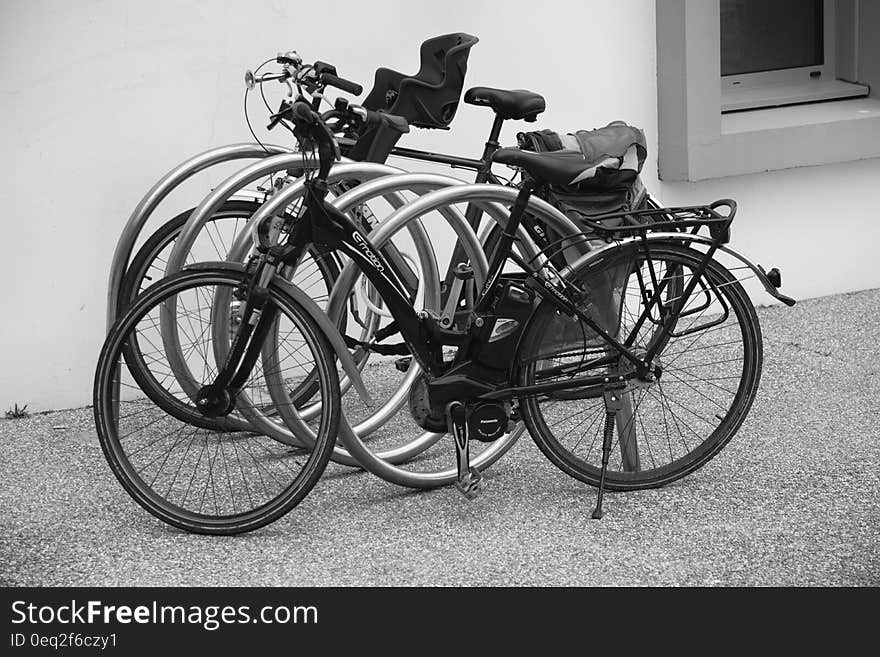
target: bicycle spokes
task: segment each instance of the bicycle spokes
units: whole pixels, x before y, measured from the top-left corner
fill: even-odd
[[[642,255],[633,262],[632,252],[621,249],[607,258],[610,263],[635,262],[622,290],[620,334],[629,336],[630,351],[641,359],[653,351],[649,369],[644,372],[610,346],[601,347],[583,340],[553,342],[553,329],[566,324],[552,311],[535,317],[522,341],[520,386],[572,385],[522,399],[520,407],[536,442],[564,471],[598,486],[604,473],[606,489],[621,490],[658,486],[683,476],[711,458],[739,427],[756,392],[761,360],[760,333],[753,309],[739,283],[716,262],[703,266],[703,254],[676,245],[666,245],[652,249],[650,261]],[[591,372],[626,379],[613,422],[609,422],[602,390],[576,385]],[[696,292],[679,304],[681,313],[658,322],[646,321],[649,303],[655,320],[660,319],[659,305],[674,307],[689,285]],[[650,266],[658,284],[647,296],[642,281],[651,281]],[[578,332],[569,326],[568,334],[575,338]],[[593,275],[588,269],[581,274],[584,279]]]

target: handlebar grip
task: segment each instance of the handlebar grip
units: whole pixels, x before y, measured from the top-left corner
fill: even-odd
[[[322,81],[327,85],[337,88],[347,93],[357,96],[363,93],[363,87],[356,83],[345,79],[331,73],[323,73],[321,76]]]

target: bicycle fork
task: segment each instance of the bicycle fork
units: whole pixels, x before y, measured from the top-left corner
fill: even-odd
[[[229,353],[212,383],[202,386],[196,396],[195,405],[201,413],[208,417],[219,417],[228,415],[234,409],[238,393],[247,381],[259,355],[263,344],[277,315],[278,309],[268,302],[268,285],[275,271],[274,267],[264,267],[241,293],[243,298],[237,299],[238,303],[244,306],[242,314],[235,318],[236,327]]]

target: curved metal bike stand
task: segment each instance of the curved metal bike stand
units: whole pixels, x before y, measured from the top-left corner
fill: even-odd
[[[504,225],[510,214],[503,204],[513,205],[519,190],[501,186],[482,184],[467,184],[452,186],[429,193],[414,200],[388,217],[370,239],[375,244],[413,219],[452,204],[465,202],[479,205],[490,218]],[[390,482],[413,488],[432,488],[450,484],[457,480],[457,470],[451,469],[435,472],[416,472],[407,470],[380,458],[370,450],[352,429],[343,415],[340,427],[340,435],[350,454],[356,457],[361,467]],[[565,235],[576,235],[581,233],[570,220],[548,203],[533,197],[526,210]],[[471,460],[471,465],[479,469],[485,469],[494,463],[515,443],[526,428],[521,423],[513,431],[489,445],[485,450]],[[349,263],[340,276],[331,295],[328,309],[335,308],[337,291],[348,289],[358,273],[354,263]],[[524,253],[537,254],[538,248],[524,231],[519,234]],[[479,267],[486,267],[484,253],[480,250]]]
[[[379,229],[370,235],[371,242],[378,248],[397,231],[432,210],[439,210],[455,228],[455,224],[449,215],[452,203],[466,201],[480,205],[486,214],[503,225],[508,215],[506,208],[498,202],[515,201],[517,190],[484,185],[466,185],[457,180],[436,180],[446,183],[450,189],[433,192],[408,204],[394,213],[380,225]],[[337,460],[362,467],[393,483],[416,488],[428,488],[445,485],[455,480],[458,472],[450,470],[435,473],[411,472],[394,466],[434,444],[443,434],[426,433],[416,440],[392,452],[374,453],[367,448],[354,428],[343,418],[340,430],[343,441],[357,460],[352,462],[337,447]],[[339,197],[335,202],[342,212],[383,191],[387,194],[392,189],[417,188],[431,180],[430,174],[405,174],[360,185]],[[576,226],[554,208],[537,198],[528,210],[565,234],[579,234]],[[519,437],[524,429],[521,425],[505,437],[497,441],[472,460],[474,466],[485,469],[503,455]],[[357,268],[352,263],[344,269],[333,290],[328,307],[331,317],[343,308],[345,299],[358,274]],[[479,278],[484,278],[487,265],[484,253],[478,242],[473,244],[473,232],[467,225],[467,230],[456,231]],[[250,220],[254,222],[277,213],[292,202],[301,191],[292,186],[265,203]],[[538,249],[523,229],[519,235],[524,254],[537,255]],[[405,395],[417,374],[417,369],[398,390],[398,400],[405,401]],[[389,417],[400,407],[390,403],[385,407]],[[381,415],[376,419],[380,425],[388,419]],[[482,193],[472,198],[465,198],[476,190]],[[288,408],[280,398],[277,407]],[[434,299],[433,291],[426,294],[426,299]],[[459,213],[455,213],[460,226],[463,219]]]
[[[457,179],[446,176],[431,174],[407,174],[389,167],[389,174],[364,182],[331,203],[344,213],[361,204],[381,196],[396,210],[407,202],[398,192],[407,190],[417,193],[424,193],[440,187],[464,183]],[[303,186],[298,182],[285,191],[285,196],[269,199],[238,234],[229,251],[227,259],[236,262],[243,262],[251,248],[252,242],[251,232],[258,221],[262,221],[266,217],[282,212],[285,207],[296,200],[302,192]],[[436,276],[422,276],[425,283],[425,295],[431,297],[427,307],[433,308],[439,306],[439,273],[430,239],[421,222],[417,221],[407,227],[422,258],[430,258],[431,266],[429,270]],[[340,166],[330,171],[328,182],[349,178],[356,169],[348,166]],[[340,381],[343,394],[351,386],[347,376]],[[460,225],[460,220],[457,216],[446,217],[449,223],[456,222]],[[331,319],[338,321],[341,313],[337,312]],[[310,412],[303,415],[305,420],[315,414]],[[358,362],[359,369],[366,363],[365,359]],[[409,177],[413,175],[421,176],[417,181]],[[470,239],[470,233],[464,233],[466,239]],[[376,172],[370,171],[369,176]]]
[[[301,153],[273,156],[252,164],[229,177],[209,194],[195,209],[184,225],[168,258],[164,275],[169,276],[179,271],[184,266],[187,256],[201,229],[222,204],[243,187],[270,174],[296,167],[312,168],[314,163],[306,161]],[[400,169],[381,164],[364,162],[335,165],[331,170],[328,181],[345,178],[370,179],[394,173],[403,173]],[[177,359],[176,368],[183,369],[183,362],[173,309],[163,305],[160,319],[162,331],[163,347],[168,358]],[[291,203],[302,193],[303,185],[301,180],[273,195],[268,202],[278,211]],[[356,369],[352,382],[363,399],[369,400],[369,396]],[[252,217],[247,226],[256,225]],[[414,235],[414,239],[420,239],[418,235]],[[421,247],[420,252],[426,251]]]
[[[461,180],[434,174],[397,174],[362,183],[332,202],[341,212],[346,212],[370,199],[382,197],[395,207],[401,207],[405,201],[397,192],[404,191],[421,193],[440,187],[465,184]],[[453,229],[474,265],[476,280],[481,281],[485,278],[486,260],[481,247],[463,215],[451,208],[441,208],[440,213]],[[382,426],[404,403],[410,387],[419,372],[414,365],[396,393],[368,418],[353,428],[362,438]],[[415,239],[422,271],[431,273],[425,277],[425,306],[430,309],[440,308],[439,276],[433,250],[428,239],[423,248]],[[416,440],[375,455],[394,463],[404,462],[428,448],[444,435],[427,432]],[[251,218],[253,225],[280,212],[302,194],[303,186],[298,182],[269,199]],[[379,250],[397,232],[405,227],[413,236],[414,231],[428,238],[421,223],[417,217],[414,221],[397,223],[389,232],[384,223],[368,237]],[[328,313],[332,322],[336,322],[345,310],[345,301],[356,278],[356,274],[347,278],[345,286],[335,285],[330,298],[338,301]],[[250,247],[247,230],[243,230],[230,252],[230,260],[242,260]],[[359,462],[351,457],[345,450],[337,446],[334,455],[334,461],[348,465],[359,466]],[[300,418],[287,418],[286,413],[291,407],[279,397],[276,404],[280,414],[293,425],[301,424]],[[343,165],[335,168],[335,175],[340,178],[351,178],[356,165]],[[301,418],[307,419],[319,413],[320,405],[314,404],[301,412]],[[270,384],[270,394],[281,395],[284,387]],[[259,428],[273,430],[261,423]],[[330,183],[334,175],[331,169]]]
[[[203,152],[183,162],[164,175],[147,193],[136,206],[126,223],[117,244],[111,263],[108,288],[107,323],[108,331],[117,318],[118,294],[136,241],[144,225],[159,204],[171,192],[192,176],[212,166],[231,160],[261,158],[291,152],[289,148],[268,144],[264,146],[254,143],[239,143],[219,147]]]

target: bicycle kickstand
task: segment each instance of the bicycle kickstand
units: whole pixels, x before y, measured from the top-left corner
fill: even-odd
[[[473,500],[483,491],[485,484],[483,477],[480,472],[469,464],[469,433],[465,407],[461,402],[455,401],[447,404],[447,420],[450,432],[453,436],[456,449],[458,476],[456,487],[467,499]]]
[[[612,444],[613,435],[615,427],[616,414],[621,410],[622,406],[620,386],[611,387],[607,386],[603,394],[606,412],[603,439],[600,479],[598,490],[597,504],[591,515],[592,519],[601,519],[603,515],[602,508],[606,475]]]

